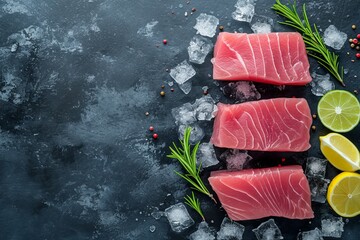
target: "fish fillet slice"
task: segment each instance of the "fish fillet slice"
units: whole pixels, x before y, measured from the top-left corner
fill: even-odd
[[[311,208],[311,195],[309,185],[301,167],[297,165],[291,166],[257,169],[248,169],[234,172],[224,171],[218,171],[212,172],[209,181],[213,189],[216,193],[223,207],[231,219],[236,221],[241,220],[246,220],[257,219],[270,216],[286,217],[292,219],[306,219],[315,217]]]
[[[233,33],[228,33],[224,32],[219,34],[214,50],[213,67],[213,75],[215,80],[245,80],[280,85],[304,85],[308,83],[312,80],[309,71],[309,63],[304,42],[300,34],[295,32],[259,34]]]
[[[310,109],[306,100],[302,98],[276,98],[274,99],[262,100],[230,105],[218,103],[218,111],[214,123],[214,128],[211,141],[215,146],[227,148],[232,148],[248,150],[296,152],[305,151],[309,149],[310,131],[312,120]]]

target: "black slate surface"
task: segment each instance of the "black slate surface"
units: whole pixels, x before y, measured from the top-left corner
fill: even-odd
[[[105,0],[49,0],[45,1],[27,0],[0,0],[0,239],[184,239],[196,229],[196,224],[181,234],[172,232],[166,218],[156,220],[149,215],[155,206],[161,210],[182,200],[184,195],[189,192],[186,184],[172,172],[179,169],[177,163],[166,158],[169,144],[177,139],[177,130],[169,110],[186,102],[192,102],[202,96],[202,86],[209,86],[211,95],[223,102],[230,102],[208,76],[212,71],[209,55],[203,65],[194,65],[197,73],[193,80],[193,88],[189,95],[184,95],[175,85],[172,93],[166,83],[171,80],[166,70],[173,67],[188,57],[187,48],[190,39],[196,34],[195,19],[201,12],[218,16],[225,30],[231,32],[241,27],[250,33],[249,25],[232,20],[231,16],[236,0],[223,1]],[[321,30],[332,24],[352,37],[357,32],[351,30],[351,24],[357,24],[360,28],[360,1],[298,1],[307,4],[310,21],[318,24]],[[286,239],[295,239],[298,232],[320,227],[320,215],[331,211],[328,205],[313,203],[316,219],[303,221],[274,218]],[[311,139],[312,148],[308,152],[300,154],[269,154],[253,153],[260,166],[270,164],[259,159],[272,158],[274,166],[285,155],[290,163],[308,156],[321,157],[317,136],[330,132],[315,119],[317,129]],[[350,71],[345,78],[347,91],[358,89],[359,60],[352,64],[355,52],[347,43],[339,53],[341,64]],[[306,97],[314,113],[319,98],[311,94],[310,87],[286,87],[284,91],[277,91],[267,86],[257,85],[262,90],[262,98],[285,96]],[[218,230],[225,213],[205,197],[201,197],[205,215],[211,227]],[[360,217],[355,217],[346,222],[342,239],[358,239]],[[274,1],[257,0],[256,13],[280,20],[270,8]],[[242,222],[246,228],[244,239],[255,239],[251,230],[267,219]],[[150,37],[136,32],[151,21],[158,21]],[[359,126],[345,135],[360,147]],[[212,122],[200,125],[207,131],[204,141],[210,139]],[[152,124],[159,135],[158,141],[153,141],[148,128]],[[339,172],[328,165],[327,177],[331,178]],[[292,30],[275,23],[275,31],[288,31]],[[311,59],[311,72],[316,71],[323,73]],[[165,98],[158,95],[164,83],[166,94]],[[188,210],[198,224],[201,220],[193,211]],[[185,10],[190,14],[191,7],[198,10],[192,15],[184,16]],[[18,44],[16,51],[11,53],[12,44]],[[157,228],[152,234],[148,228],[153,225]],[[168,45],[161,44],[164,38],[168,39]],[[344,89],[337,82],[336,89]],[[204,171],[205,180],[210,171]],[[151,113],[146,118],[145,112]]]

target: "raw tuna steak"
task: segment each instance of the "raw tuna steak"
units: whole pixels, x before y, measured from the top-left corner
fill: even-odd
[[[310,137],[310,128],[312,121],[310,110],[306,100],[302,98],[274,98],[276,99],[262,100],[230,105],[218,103],[218,113],[215,118],[213,134],[210,141],[216,146],[221,147],[248,150],[275,151],[284,151],[299,152],[308,150],[310,147],[309,141]]]
[[[309,64],[304,42],[300,34],[295,32],[259,34],[233,33],[228,33],[224,32],[219,34],[214,50],[213,67],[213,77],[217,80],[247,80],[272,84],[281,85],[304,85],[308,83],[312,80],[309,71]]]
[[[258,169],[248,169],[234,172],[224,171],[218,171],[212,172],[209,181],[213,189],[216,193],[223,207],[231,219],[236,221],[241,220],[246,220],[257,219],[270,216],[275,216],[284,217],[292,219],[300,219],[313,218],[314,216],[311,206],[311,195],[309,185],[306,177],[300,165],[289,166]]]

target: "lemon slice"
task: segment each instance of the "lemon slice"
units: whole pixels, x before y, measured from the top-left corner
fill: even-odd
[[[346,217],[353,217],[360,214],[360,174],[356,173],[347,172],[343,172],[336,176],[331,182],[328,188],[327,196],[327,200],[329,204],[335,212],[341,216]]]
[[[359,122],[360,118],[360,106],[359,102],[355,96],[351,93],[347,91],[341,90],[333,90],[325,94],[320,100],[318,104],[318,115],[320,120],[324,126],[336,132],[347,132],[351,130],[357,126]]]
[[[337,133],[331,133],[324,136],[320,136],[320,148],[323,154],[333,166],[343,171],[348,171],[352,172],[360,169],[360,157],[359,152],[357,148],[350,140],[343,136]]]

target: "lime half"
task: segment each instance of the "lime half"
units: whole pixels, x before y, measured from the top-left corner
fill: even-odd
[[[333,90],[325,94],[320,100],[318,106],[318,114],[319,118],[323,125],[333,131],[338,132],[347,132],[351,130],[357,126],[359,122],[360,116],[360,106],[359,102],[355,96],[351,93],[347,91],[343,90]]]

